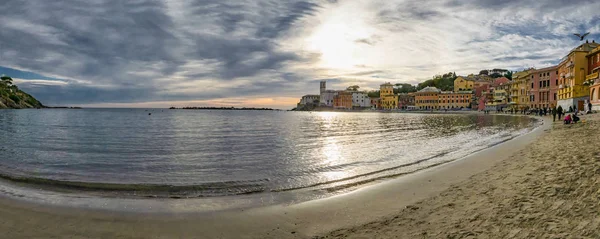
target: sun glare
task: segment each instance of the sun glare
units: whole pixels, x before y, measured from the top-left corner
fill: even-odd
[[[364,64],[361,59],[361,44],[355,42],[360,39],[366,39],[372,36],[372,32],[366,26],[359,17],[353,16],[349,13],[342,11],[332,13],[322,20],[322,24],[315,29],[311,36],[307,38],[309,49],[310,50],[321,54],[321,60],[320,65],[325,68],[346,69],[352,68],[356,65]]]

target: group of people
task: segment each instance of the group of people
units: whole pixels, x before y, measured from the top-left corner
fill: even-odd
[[[577,116],[579,112],[577,108],[578,107],[574,107],[570,106],[568,112],[573,112],[573,114],[568,114],[563,110],[562,106],[557,106],[559,107],[555,107],[552,109],[553,121],[556,121],[556,116],[558,116],[558,119],[563,119],[564,123],[565,124],[577,123],[577,122],[581,119]],[[567,115],[563,118],[563,115]]]

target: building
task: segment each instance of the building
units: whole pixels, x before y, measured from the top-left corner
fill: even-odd
[[[425,110],[438,109],[439,94],[442,92],[437,88],[435,87],[426,87],[415,93],[415,108],[421,110]]]
[[[353,91],[352,94],[352,105],[353,107],[362,108],[367,108],[371,107],[371,101],[369,97],[367,92],[361,91]]]
[[[331,90],[327,90],[326,87],[326,81],[321,81],[320,84],[320,105],[322,106],[333,107],[334,103],[334,98],[338,93],[338,91]]]
[[[508,107],[508,99],[509,99],[507,91],[502,89],[493,89],[493,100],[487,102],[486,105],[485,109],[488,110],[499,111],[503,111],[503,109]]]
[[[571,107],[575,107],[583,111],[586,104],[589,99],[590,89],[589,85],[584,85],[584,83],[588,74],[588,60],[587,55],[600,45],[594,42],[590,43],[587,42],[575,48],[559,63],[558,68],[559,73],[558,77],[559,83],[557,94],[558,98],[557,104],[568,110]]]
[[[558,96],[557,98],[558,80],[558,66],[554,66],[550,67],[544,68],[532,71],[533,79],[531,83],[529,107],[541,109],[542,108],[551,108],[557,105]]]
[[[455,92],[449,91],[445,91],[438,94],[438,104],[437,109],[461,109],[470,108],[471,103],[473,95],[471,91],[463,91]]]
[[[462,91],[468,91],[473,90],[473,85],[474,81],[465,77],[460,76],[456,78],[454,82],[454,90],[455,92]]]
[[[597,47],[589,53],[588,52],[587,58],[588,64],[588,68],[585,85],[590,85],[589,95],[589,99],[592,104],[592,110],[600,110],[600,78],[599,74],[600,70],[600,47]],[[588,110],[586,104],[585,108]]]
[[[395,86],[388,82],[381,85],[380,86],[380,100],[381,108],[384,109],[396,109],[398,106],[398,99],[396,95],[394,94],[393,90],[393,86]]]
[[[382,108],[381,107],[380,102],[380,98],[378,97],[370,97],[370,100],[371,108],[378,109]]]
[[[399,94],[398,95],[398,108],[401,109],[405,110],[410,109],[414,109],[415,107],[415,93],[401,93]]]
[[[338,91],[338,93],[334,96],[333,103],[333,107],[336,109],[352,109],[352,92],[348,91]]]
[[[485,105],[488,101],[492,100],[493,96],[492,96],[490,87],[491,85],[488,81],[487,84],[481,84],[474,88],[474,101],[476,101],[475,107],[471,107],[473,108],[480,111],[485,109]]]
[[[320,95],[306,95],[304,96],[303,96],[298,104],[298,106],[299,108],[304,106],[308,104],[312,104],[319,105],[320,101]]]
[[[531,76],[532,69],[528,69],[523,71],[514,73],[510,88],[511,88],[510,95],[511,100],[510,101],[511,108],[518,110],[522,110],[526,109],[529,105],[530,93],[529,95],[530,84],[532,81],[532,74]]]

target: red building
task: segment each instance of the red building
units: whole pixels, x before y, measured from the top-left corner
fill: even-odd
[[[553,66],[532,71],[533,79],[531,82],[529,94],[529,108],[550,108],[556,106],[558,98],[557,94],[558,86],[558,66]]]

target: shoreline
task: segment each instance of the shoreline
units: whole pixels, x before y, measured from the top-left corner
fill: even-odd
[[[130,238],[141,237],[145,238],[168,237],[191,237],[201,235],[208,237],[237,238],[302,238],[323,234],[337,229],[351,227],[367,223],[400,210],[411,204],[439,193],[454,183],[464,181],[470,176],[484,171],[527,144],[539,136],[550,125],[545,122],[527,134],[518,137],[475,153],[463,158],[415,173],[365,186],[347,193],[326,198],[289,205],[279,205],[247,209],[237,209],[219,212],[195,213],[167,213],[161,214],[149,213],[111,212],[93,210],[82,208],[62,208],[21,201],[9,198],[0,198],[0,216],[10,219],[0,224],[0,230],[16,232],[10,238],[23,238],[43,235],[64,236],[75,233],[93,237],[119,237]],[[171,201],[165,202],[167,209],[190,206]],[[49,232],[35,228],[55,228]],[[239,229],[232,232],[230,228]]]

